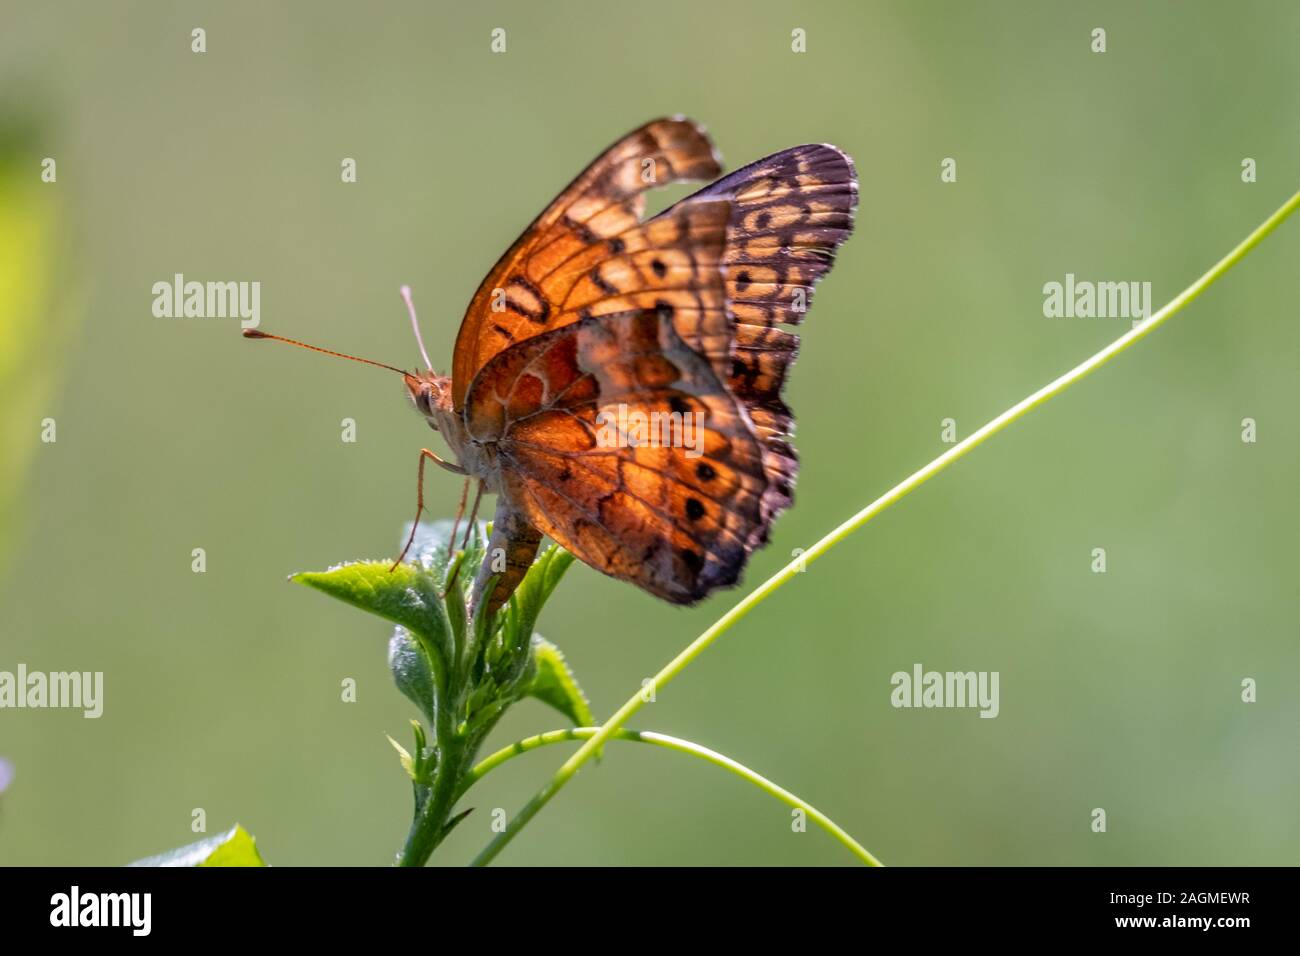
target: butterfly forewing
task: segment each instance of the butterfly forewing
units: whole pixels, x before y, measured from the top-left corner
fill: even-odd
[[[459,410],[473,378],[492,356],[537,334],[581,318],[581,304],[565,309],[572,292],[585,279],[599,290],[599,280],[592,271],[608,259],[621,260],[625,271],[632,264],[624,257],[644,252],[652,243],[676,240],[676,229],[647,231],[641,226],[645,190],[673,182],[706,181],[721,171],[711,142],[697,124],[679,117],[653,121],[619,140],[605,151],[552,202],[499,261],[474,295],[458,335],[453,360],[453,403]],[[633,290],[611,283],[615,295]]]
[[[798,349],[798,336],[780,326],[800,323],[810,303],[814,284],[831,268],[836,249],[851,232],[858,188],[850,159],[832,146],[800,146],[757,161],[643,222],[645,190],[671,182],[712,178],[720,171],[712,145],[697,125],[681,118],[648,123],[611,146],[543,212],[487,276],[471,303],[456,343],[452,395],[470,440],[484,449],[486,477],[500,495],[495,543],[522,568],[536,548],[536,531],[544,532],[589,565],[675,603],[691,603],[737,580],[750,552],[765,541],[772,521],[790,503],[799,464],[790,440],[794,420],[780,393]],[[517,576],[504,575],[488,599],[492,609],[507,598]],[[479,594],[491,577],[480,569]]]
[[[792,444],[794,417],[781,397],[785,378],[799,351],[799,337],[780,325],[802,323],[812,300],[815,285],[832,267],[837,249],[852,232],[858,197],[856,172],[849,157],[832,145],[813,144],[794,147],[756,161],[690,196],[683,203],[722,198],[733,203],[723,263],[728,302],[734,319],[734,339],[726,381],[729,388],[745,408],[762,443],[769,485],[764,497],[763,517],[752,545],[762,545],[772,522],[791,503],[799,462]]]

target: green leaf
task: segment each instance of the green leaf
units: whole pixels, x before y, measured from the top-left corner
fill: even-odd
[[[426,746],[419,722],[415,720],[416,748],[410,752],[390,739],[409,778],[413,781],[416,819],[399,860],[423,863],[441,840],[464,816],[449,819],[459,778],[471,765],[477,749],[506,710],[530,692],[583,724],[593,723],[590,708],[556,648],[539,638],[535,649],[533,628],[544,605],[574,558],[554,545],[538,556],[503,609],[490,615],[481,604],[470,618],[466,604],[484,560],[491,526],[474,525],[463,550],[454,550],[453,522],[439,521],[406,528],[411,541],[407,562],[390,571],[391,562],[360,562],[294,575],[292,579],[394,623],[398,628],[389,643],[389,665],[397,687],[416,705],[429,728],[431,742]],[[445,774],[451,785],[438,786]]]
[[[468,580],[472,582],[473,574],[482,560],[486,546],[488,523],[480,521],[471,535],[464,551],[457,550],[450,540],[453,529],[457,532],[456,536],[458,541],[464,538],[467,525],[462,521],[457,528],[451,520],[442,519],[423,523],[417,527],[406,560],[415,562],[438,579],[444,594],[448,590],[447,579],[453,567],[462,557],[468,566],[460,572],[469,571]],[[410,535],[411,529],[409,523],[403,530],[403,543]],[[457,575],[457,579],[463,584],[467,581]]]
[[[397,624],[400,628],[390,641],[389,662],[397,686],[420,710],[432,727],[435,722],[437,687],[453,658],[451,628],[438,587],[440,570],[429,565],[402,564],[390,572],[391,563],[370,561],[341,565],[322,572],[304,572],[294,575],[292,579]]]
[[[597,725],[590,706],[563,654],[557,646],[538,635],[533,635],[532,646],[535,674],[525,694],[547,703],[571,719],[575,726],[586,727]]]
[[[390,571],[391,562],[367,561],[335,566],[323,572],[299,572],[290,579],[314,588],[353,606],[380,616],[430,641],[434,648],[445,655],[449,647],[450,634],[437,581],[428,570],[409,564],[403,564]]]
[[[444,590],[445,598],[444,602],[452,634],[452,647],[459,649],[465,647],[466,637],[466,606],[468,591],[464,578],[473,576],[471,572],[461,573],[467,556],[463,554],[451,562],[446,585]]]
[[[573,555],[556,545],[552,545],[535,560],[513,595],[510,610],[511,616],[510,625],[516,628],[523,641],[530,639],[538,617],[543,607],[574,560]]]
[[[389,643],[389,666],[396,685],[403,694],[416,705],[430,727],[435,727],[436,689],[426,655],[407,630],[398,627]]]
[[[266,866],[257,849],[254,838],[240,825],[236,824],[230,831],[159,855],[146,858],[128,865],[134,867],[206,867],[210,866],[231,867],[261,867]]]
[[[414,761],[410,753],[404,748],[390,735],[386,735],[387,739],[399,756],[399,761],[402,767],[414,781],[416,778],[416,771]]]
[[[447,822],[442,829],[442,835],[444,839],[454,828],[472,813],[474,808],[470,807],[456,815]]]

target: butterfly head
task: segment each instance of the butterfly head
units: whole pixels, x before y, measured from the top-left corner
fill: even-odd
[[[431,371],[419,371],[404,374],[404,382],[408,397],[416,409],[423,415],[434,430],[442,430],[441,424],[452,414],[451,391],[451,381],[449,377],[438,375]]]

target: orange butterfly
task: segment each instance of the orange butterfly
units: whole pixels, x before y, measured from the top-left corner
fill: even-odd
[[[546,534],[591,567],[676,604],[690,604],[737,581],[751,551],[765,543],[772,521],[790,504],[799,461],[790,443],[794,418],[780,396],[784,378],[797,353],[799,337],[779,326],[801,322],[816,282],[831,268],[837,248],[851,233],[857,198],[856,172],[848,156],[829,145],[803,145],[769,156],[709,185],[649,220],[643,220],[645,190],[674,182],[711,180],[722,172],[713,145],[699,124],[677,117],[652,121],[611,145],[549,205],[496,264],[474,295],[457,336],[450,378],[429,370],[403,374],[410,397],[432,428],[441,432],[458,461],[446,462],[428,449],[420,450],[417,522],[423,510],[423,466],[431,460],[499,497],[491,538],[471,599],[495,611],[509,598]],[[250,337],[279,338],[247,329]]]

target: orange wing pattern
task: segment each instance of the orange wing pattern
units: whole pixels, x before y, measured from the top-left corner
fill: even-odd
[[[470,437],[495,451],[500,468],[502,501],[522,511],[528,522],[593,567],[675,603],[694,603],[713,589],[735,583],[749,553],[749,544],[761,520],[762,496],[767,485],[761,449],[746,416],[708,361],[683,341],[669,316],[652,309],[588,317],[532,338],[490,359],[467,396],[465,418]],[[627,423],[649,422],[649,430],[638,430]]]
[[[852,162],[833,146],[804,145],[758,160],[643,223],[644,191],[670,182],[711,178],[720,171],[712,145],[697,124],[679,118],[654,121],[613,144],[540,215],[486,277],[467,310],[454,354],[452,403],[481,458],[473,468],[500,496],[491,546],[501,548],[508,565],[490,596],[484,593],[493,573],[481,567],[474,591],[493,610],[509,597],[544,532],[587,564],[675,603],[688,604],[737,581],[750,552],[766,541],[772,520],[791,503],[799,462],[792,446],[793,416],[780,395],[799,337],[780,326],[799,323],[810,304],[814,285],[832,266],[836,250],[851,232],[858,190]]]
[[[832,267],[837,249],[852,232],[858,194],[856,174],[850,157],[831,145],[796,146],[752,163],[687,198],[683,203],[723,199],[733,204],[723,261],[729,305],[734,315],[734,342],[726,382],[745,408],[764,447],[765,468],[770,480],[763,502],[763,515],[751,547],[762,545],[773,519],[790,505],[799,462],[791,443],[794,427],[793,415],[781,396],[786,375],[798,352],[799,338],[779,325],[800,323],[811,303],[814,286]],[[672,217],[675,206],[662,215]]]
[[[665,305],[674,312],[679,332],[687,342],[724,364],[731,333],[722,292],[709,296],[700,293],[701,275],[718,271],[730,216],[730,203],[721,199],[679,205],[673,214],[642,224],[645,190],[672,182],[707,180],[719,174],[720,166],[711,143],[699,126],[681,117],[651,121],[613,144],[557,197],[496,264],[473,297],[456,340],[453,362],[453,405],[460,411],[475,375],[497,354],[532,337],[592,315]]]

